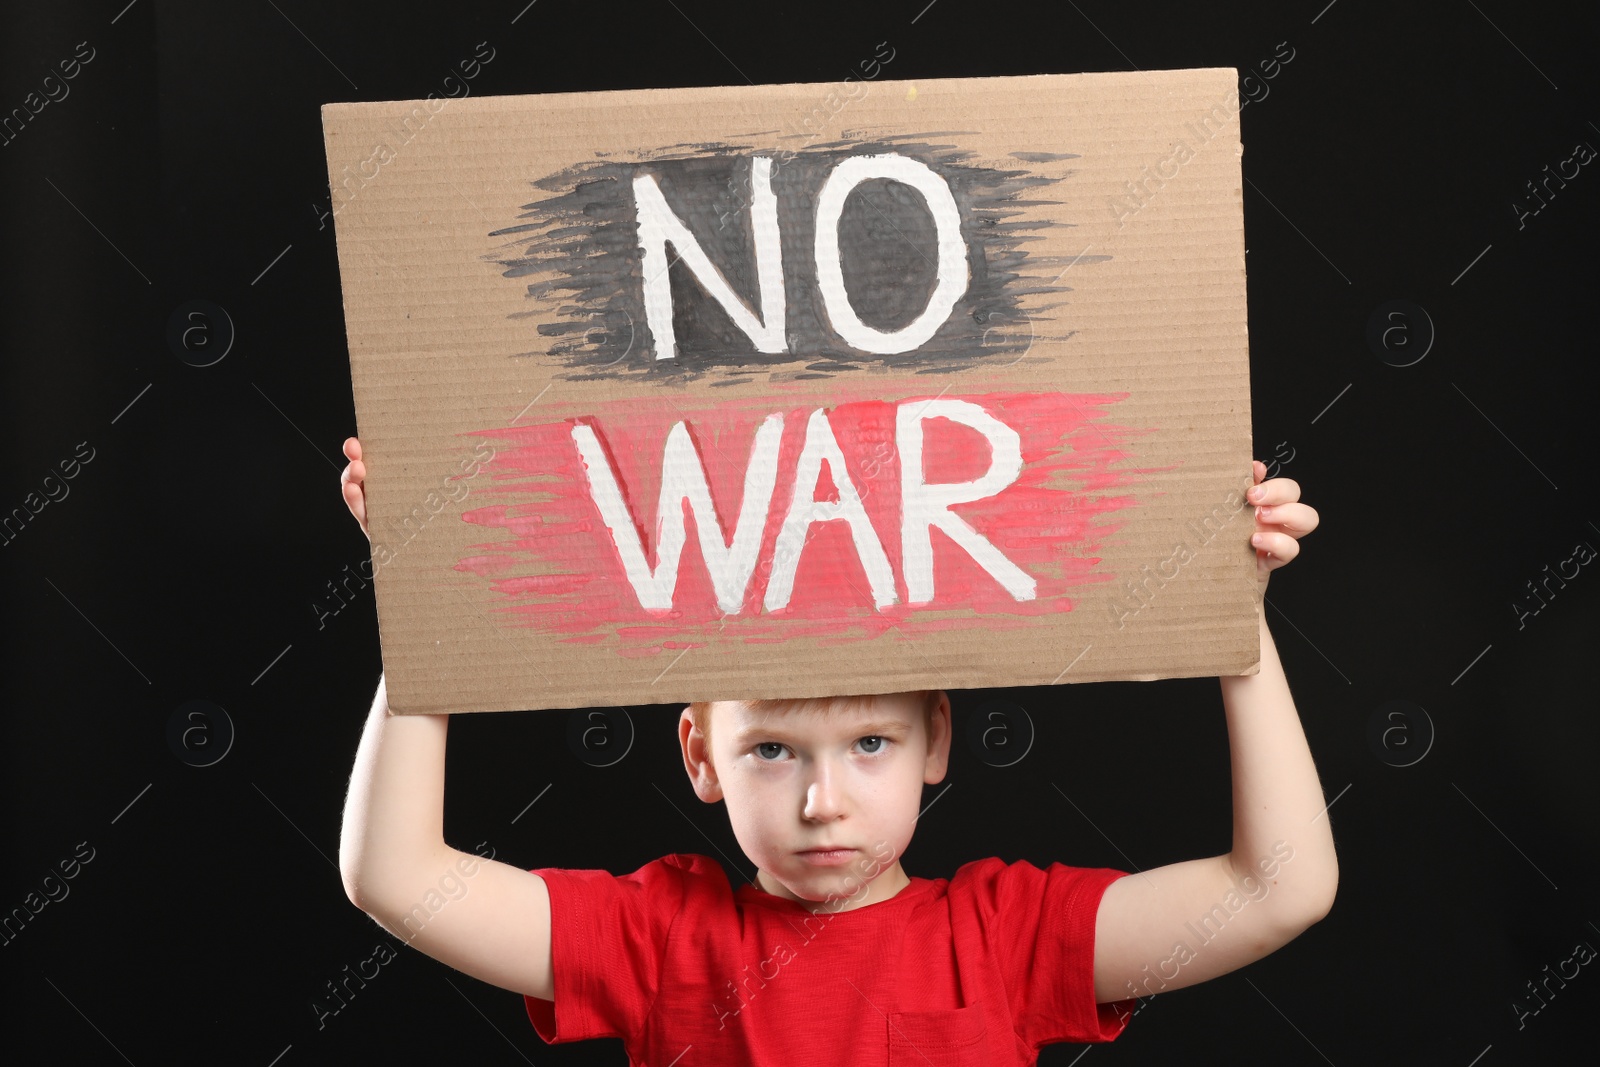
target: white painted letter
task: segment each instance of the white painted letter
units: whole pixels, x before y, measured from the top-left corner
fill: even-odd
[[[842,339],[857,349],[878,354],[892,354],[913,350],[929,340],[949,316],[954,304],[966,291],[969,279],[966,244],[961,234],[959,210],[947,182],[923,162],[893,153],[853,157],[840,162],[826,180],[817,199],[815,254],[818,285],[833,327]],[[863,181],[881,178],[896,181],[916,189],[924,197],[935,224],[937,243],[937,282],[926,306],[918,318],[901,329],[887,332],[866,325],[856,314],[844,285],[838,230],[848,193]]]
[[[653,175],[638,175],[633,181],[639,245],[642,251],[643,293],[647,322],[655,343],[655,359],[671,359],[676,355],[672,302],[665,245],[669,241],[708,294],[716,300],[761,353],[785,352],[785,297],[775,196],[771,187],[771,158],[756,156],[752,158],[751,232],[753,236],[759,289],[760,319],[747,308],[686,226],[669,208]]]
[[[790,601],[798,561],[812,523],[842,519],[849,523],[854,544],[869,583],[876,608],[882,609],[896,602],[893,572],[877,534],[870,523],[824,409],[816,409],[810,416],[797,466],[791,503],[774,548],[774,564],[764,597],[765,610],[770,612],[786,607]],[[826,461],[840,497],[837,502],[818,502],[814,499],[822,462]]]
[[[644,608],[663,611],[672,608],[680,555],[685,539],[683,501],[687,500],[694,516],[701,552],[715,590],[719,607],[726,615],[739,613],[753,572],[775,484],[783,415],[769,415],[756,433],[746,473],[742,500],[731,546],[724,542],[723,529],[712,501],[702,461],[683,421],[675,424],[669,433],[663,457],[661,486],[655,520],[656,568],[651,571],[635,524],[607,458],[591,426],[574,424],[572,434],[584,464],[593,498],[617,548],[626,575]]]
[[[897,408],[897,438],[902,484],[902,566],[910,604],[930,602],[934,596],[933,566],[930,527],[938,526],[1019,602],[1035,597],[1036,582],[968,523],[949,511],[949,505],[974,501],[998,494],[1019,476],[1022,465],[1019,434],[977,405],[960,399],[935,399],[926,401],[905,401]],[[964,483],[927,484],[923,480],[923,420],[942,417],[975,429],[987,439],[992,453],[989,469],[978,480]]]

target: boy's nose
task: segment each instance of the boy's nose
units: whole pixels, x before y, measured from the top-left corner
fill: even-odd
[[[822,821],[836,819],[843,809],[843,799],[837,771],[826,760],[817,762],[815,771],[807,787],[804,815],[808,819]]]

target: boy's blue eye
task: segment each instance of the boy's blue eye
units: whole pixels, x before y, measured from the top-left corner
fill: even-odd
[[[880,736],[873,735],[861,739],[864,745],[868,742],[880,742],[879,746],[876,748],[863,749],[870,754],[874,754],[881,750],[881,744],[885,739]]]
[[[772,749],[781,749],[785,747],[779,743],[772,742],[760,743],[755,747],[758,754],[764,761],[768,761],[763,754],[763,750]],[[778,754],[774,753],[772,758],[775,760]]]

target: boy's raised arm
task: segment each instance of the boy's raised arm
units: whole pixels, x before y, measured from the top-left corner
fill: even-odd
[[[549,898],[544,879],[528,870],[450,848],[442,837],[445,753],[448,715],[391,715],[381,678],[356,758],[343,818],[339,863],[345,890],[351,901],[398,938],[443,963],[502,988],[554,1001]]]
[[[446,850],[442,829],[445,755],[448,715],[391,715],[387,700],[386,679],[381,675],[356,756],[342,821],[339,858],[340,871],[348,897],[359,906],[406,880],[420,865]]]
[[[1337,884],[1337,861],[1323,792],[1262,606],[1258,623],[1262,657],[1258,675],[1220,677],[1232,766],[1233,837],[1231,851],[1225,855],[1171,864],[1119,879],[1107,888],[1097,913],[1095,955],[1096,1001],[1109,1002],[1183,987],[1238,969],[1286,944],[1330,911]],[[1260,569],[1267,573],[1298,555],[1295,539],[1316,528],[1317,512],[1298,502],[1299,485],[1288,478],[1258,484],[1250,500],[1270,507],[1257,521]],[[1256,463],[1258,482],[1266,468]]]

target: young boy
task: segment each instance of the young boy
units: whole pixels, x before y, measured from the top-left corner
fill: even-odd
[[[546,1043],[620,1036],[633,1064],[1032,1065],[1045,1043],[1110,1041],[1125,1028],[1134,1000],[1231,972],[1283,946],[1330,911],[1338,872],[1325,801],[1273,641],[1262,617],[1260,674],[1220,678],[1231,748],[1234,846],[1228,854],[1167,865],[1140,873],[986,859],[964,864],[949,880],[907,876],[899,861],[913,833],[924,786],[943,780],[951,741],[950,703],[943,691],[810,700],[696,703],[683,711],[677,727],[685,767],[700,800],[725,802],[739,846],[758,871],[754,883],[732,888],[718,863],[702,855],[672,854],[621,877],[604,871],[521,868],[459,852],[442,841],[446,715],[391,716],[381,679],[357,755],[342,826],[340,865],[348,897],[386,929],[449,966],[524,995],[529,1018]],[[1294,480],[1270,479],[1254,462],[1258,574],[1261,579],[1299,554],[1297,540],[1319,524]],[[366,533],[360,441],[350,438],[341,492]]]

